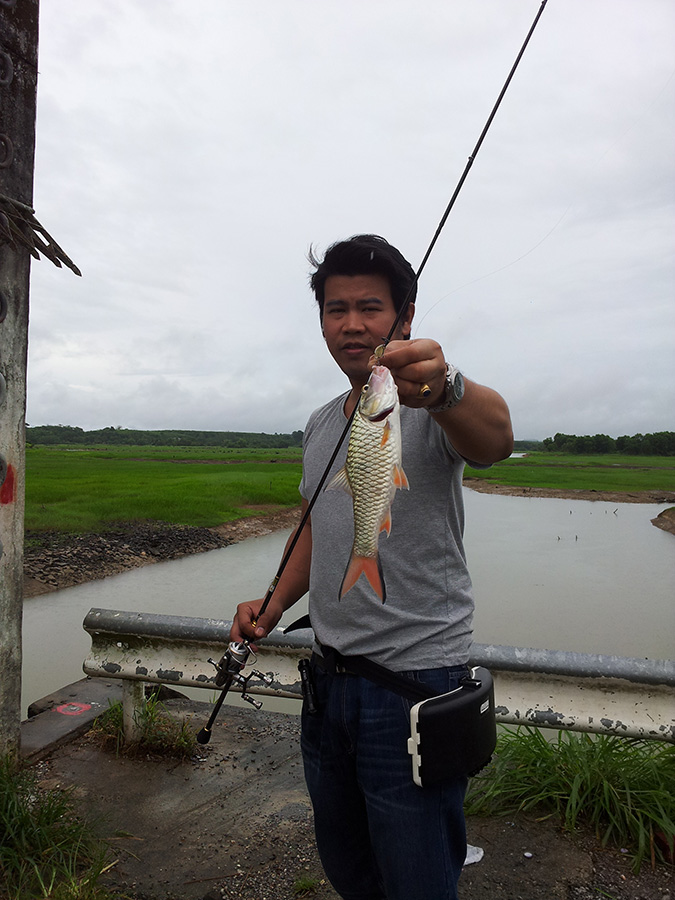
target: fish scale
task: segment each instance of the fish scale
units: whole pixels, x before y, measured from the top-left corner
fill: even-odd
[[[346,467],[348,480],[352,488],[354,509],[354,553],[359,556],[374,557],[378,551],[378,538],[384,522],[388,517],[391,504],[394,498],[396,489],[392,477],[394,467],[401,461],[396,459],[394,440],[387,440],[383,449],[382,444],[384,428],[378,423],[372,423],[361,416],[355,420],[352,430]],[[385,427],[389,427],[388,419]]]

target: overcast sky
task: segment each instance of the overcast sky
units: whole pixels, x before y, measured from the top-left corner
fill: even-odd
[[[539,0],[199,0],[105,0],[45,0],[41,3],[35,203],[37,217],[83,271],[82,279],[45,261],[33,262],[27,420],[31,424],[288,432],[303,428],[310,411],[348,386],[323,345],[308,280],[307,251],[360,232],[378,232],[396,245],[417,268],[539,7]],[[468,377],[499,389],[511,406],[516,438],[543,438],[558,432],[620,435],[675,429],[675,4],[670,0],[550,0],[421,280],[413,337],[434,337]]]

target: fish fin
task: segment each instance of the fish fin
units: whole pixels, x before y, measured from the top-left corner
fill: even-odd
[[[326,487],[325,490],[343,490],[351,496],[353,497],[353,492],[348,477],[347,472],[345,467],[342,467],[331,480]]]
[[[391,425],[389,421],[384,424],[380,446],[381,448],[385,447],[391,435],[392,430]]]
[[[395,487],[398,489],[409,489],[409,483],[406,475],[401,465],[396,465],[394,468],[393,478]]]
[[[380,532],[385,531],[387,532],[387,535],[389,535],[391,531],[392,522],[391,517],[391,509],[389,509],[385,518],[382,523],[380,528]]]
[[[364,574],[372,588],[384,604],[386,597],[386,589],[379,556],[375,558],[369,557],[360,557],[352,554],[350,558],[340,590],[340,599],[357,583],[361,575]]]

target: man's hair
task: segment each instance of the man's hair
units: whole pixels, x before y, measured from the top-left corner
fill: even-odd
[[[331,276],[380,275],[387,279],[396,311],[400,311],[410,291],[409,303],[414,303],[417,291],[414,271],[411,265],[396,248],[379,235],[363,234],[332,244],[325,253],[322,261],[316,258],[311,247],[308,256],[310,262],[317,270],[310,276],[310,285],[315,295],[321,317],[323,313],[326,279]]]

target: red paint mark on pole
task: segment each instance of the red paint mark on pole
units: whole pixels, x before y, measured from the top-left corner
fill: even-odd
[[[12,464],[8,464],[5,480],[0,488],[0,504],[7,504],[14,503],[16,500],[17,491],[16,486],[16,472],[14,467]]]
[[[91,709],[91,704],[87,704],[76,702],[63,704],[55,708],[55,711],[61,714],[71,716],[76,716],[81,715]]]

